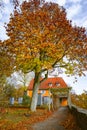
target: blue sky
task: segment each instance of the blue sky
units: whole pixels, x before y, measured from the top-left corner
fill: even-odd
[[[87,30],[87,0],[45,0],[47,1],[51,1],[57,3],[61,6],[63,6],[66,10],[67,14],[67,18],[71,20],[72,20],[72,24],[75,25],[82,26],[86,28]],[[5,40],[3,39],[7,39],[7,38],[4,26],[4,22],[9,22],[9,16],[12,11],[12,9],[13,9],[11,4],[10,3],[11,0],[2,0],[5,5],[4,9],[0,9],[1,10],[0,13],[0,39]],[[65,78],[66,83],[73,87],[73,89],[77,92],[75,93],[81,94],[84,89],[87,90],[87,73],[86,71],[86,76],[84,77],[85,76],[80,77],[76,77],[78,78],[78,81],[76,83],[72,83],[76,80],[75,79],[74,77],[66,77],[66,75],[62,74],[64,75],[59,75],[62,76],[63,76],[64,80]],[[22,0],[21,0],[19,1],[24,1]],[[1,3],[1,0],[0,1]]]

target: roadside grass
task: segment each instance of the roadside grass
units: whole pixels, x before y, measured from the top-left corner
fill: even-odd
[[[46,110],[48,109],[37,109],[37,110],[36,112],[32,112],[28,109],[30,108],[4,108],[7,110],[3,113],[0,113],[0,130],[32,130],[31,126],[32,124],[43,120],[49,117],[52,113],[53,112]]]
[[[2,130],[6,129],[7,130],[15,128],[18,123],[26,120],[26,118],[24,114],[25,113],[30,110],[26,109],[18,108],[4,108],[7,110],[3,113],[0,113],[0,130]]]

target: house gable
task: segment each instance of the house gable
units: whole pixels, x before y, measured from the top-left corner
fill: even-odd
[[[52,78],[48,78],[43,82],[40,84],[39,90],[46,90],[50,88],[66,88],[67,86],[67,85],[64,80],[60,77],[54,77]],[[32,79],[28,87],[28,90],[33,90],[34,79]]]

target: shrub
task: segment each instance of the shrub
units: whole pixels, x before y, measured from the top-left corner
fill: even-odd
[[[31,99],[29,96],[25,95],[23,97],[23,105],[30,105]]]

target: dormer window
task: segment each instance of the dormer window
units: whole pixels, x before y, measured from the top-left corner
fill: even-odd
[[[52,87],[52,83],[48,83],[48,86],[51,87]]]
[[[60,85],[60,83],[57,82],[56,85],[58,88]]]

